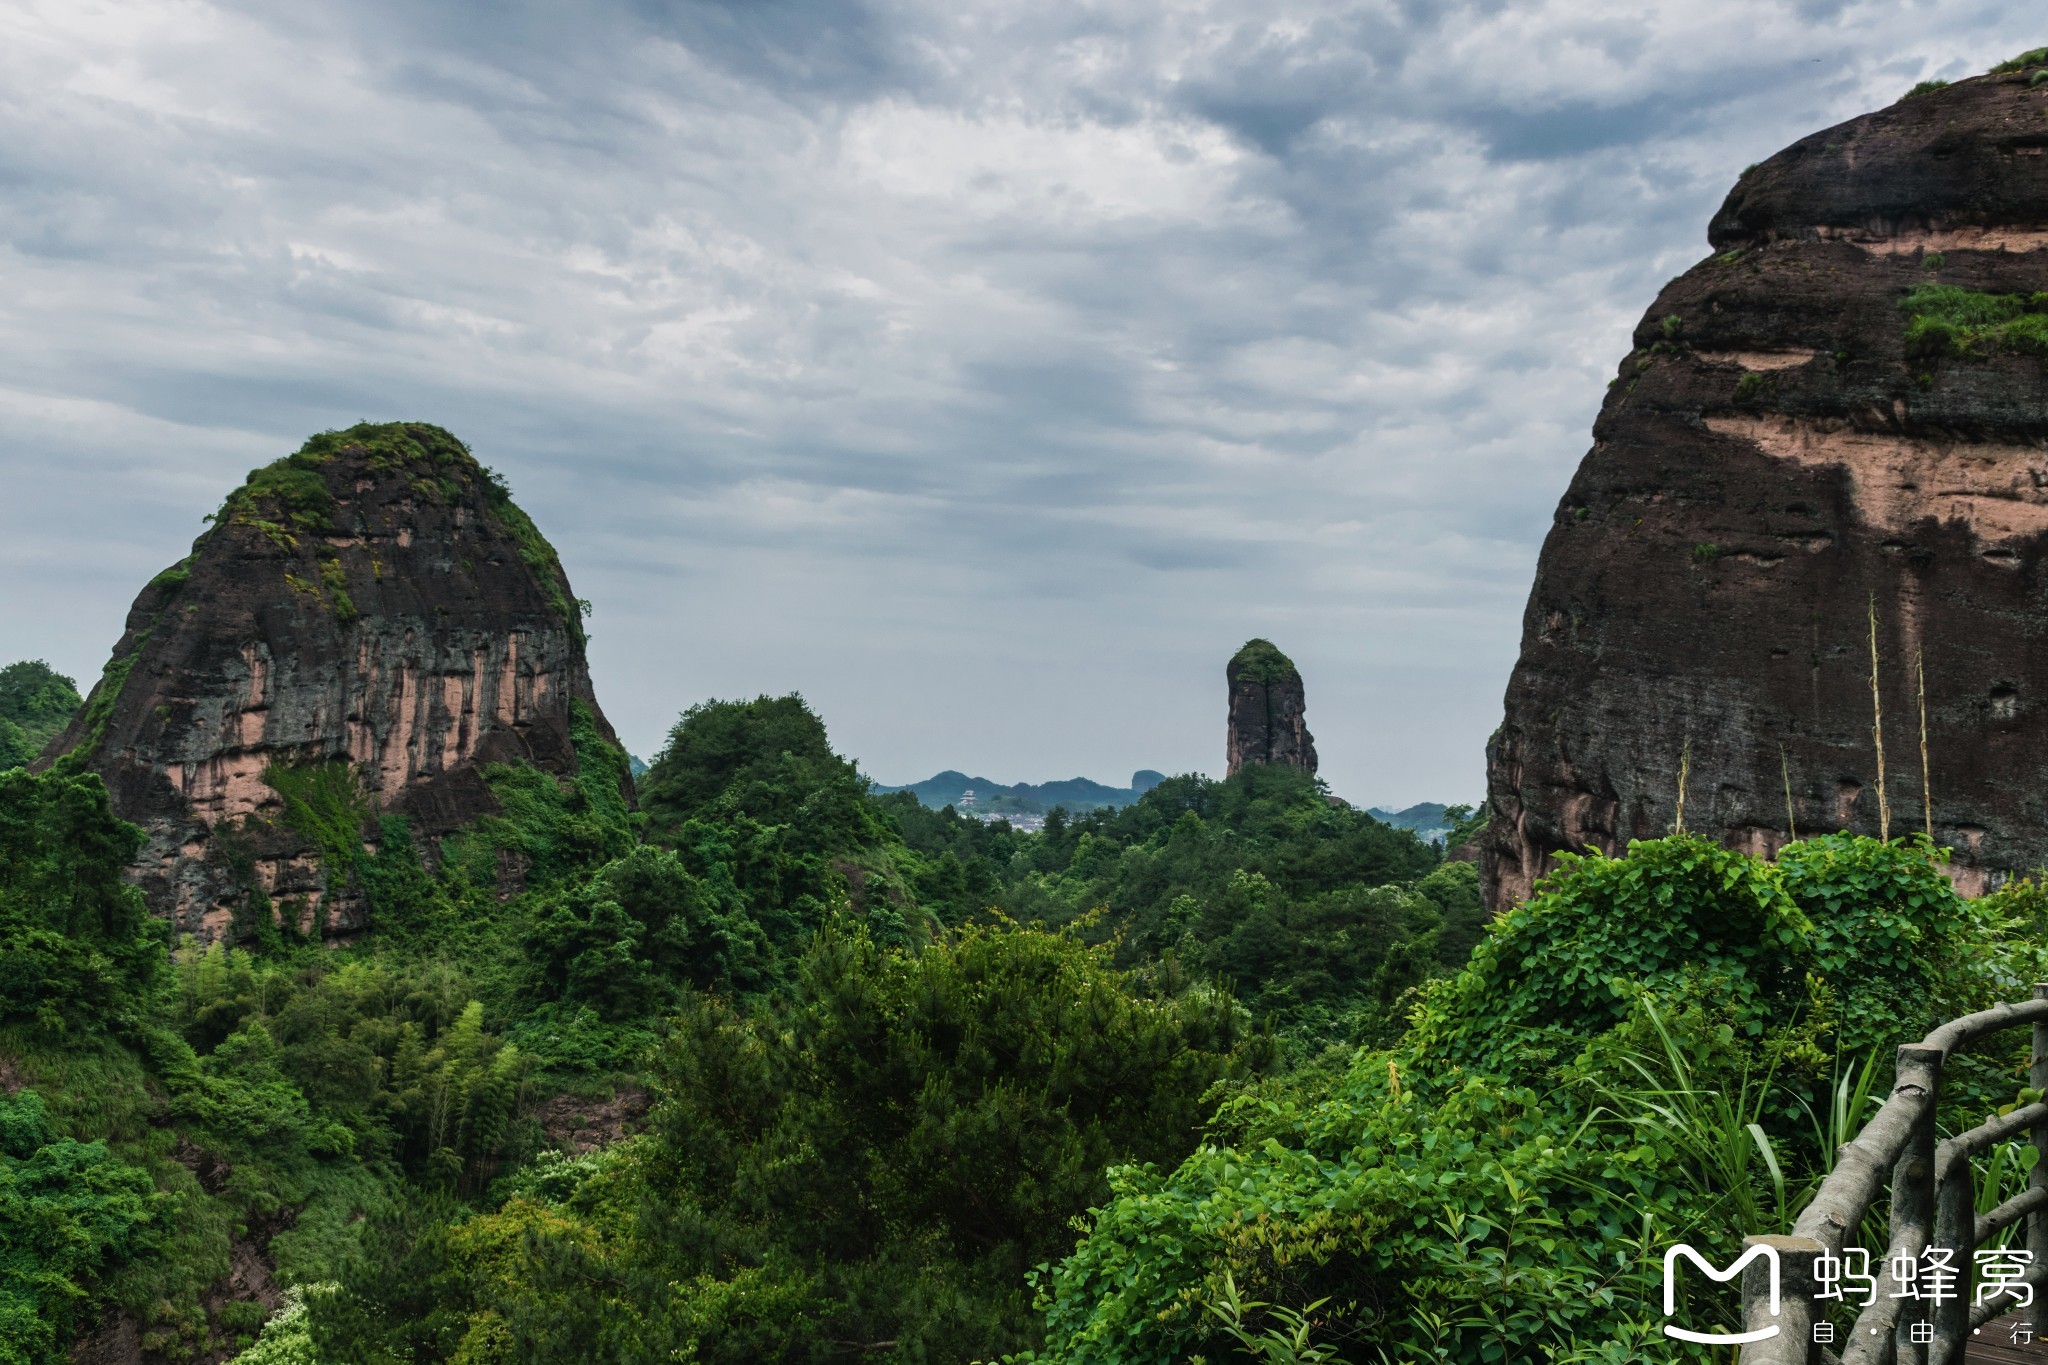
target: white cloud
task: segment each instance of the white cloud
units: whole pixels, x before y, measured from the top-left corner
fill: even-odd
[[[177,555],[239,472],[320,428],[374,416],[442,420],[508,473],[597,607],[595,655],[606,708],[641,750],[700,697],[800,687],[870,770],[900,780],[952,765],[1011,780],[1219,765],[1222,661],[1250,633],[1271,633],[1303,664],[1327,776],[1366,802],[1471,798],[1514,648],[1533,555],[1633,323],[1661,281],[1704,254],[1704,221],[1740,166],[1933,75],[1965,75],[2038,39],[2018,3],[1487,3],[1434,8],[1377,0],[858,4],[529,7],[217,0],[32,1],[0,14],[0,360],[12,386],[0,396],[0,657],[39,654],[90,677],[142,578]]]

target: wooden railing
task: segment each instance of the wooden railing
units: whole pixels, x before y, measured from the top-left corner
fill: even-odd
[[[2012,1290],[1991,1294],[1979,1305],[1973,1288],[1978,1246],[2024,1217],[2027,1221],[2025,1248],[2034,1254],[2024,1276],[2038,1294],[2048,1270],[2048,1103],[2033,1103],[1937,1143],[1935,1117],[1945,1064],[1954,1054],[1989,1035],[2026,1024],[2032,1027],[2029,1085],[2048,1094],[2048,984],[2038,984],[2028,1002],[2002,1005],[1943,1024],[1918,1044],[1898,1048],[1894,1088],[1878,1112],[1839,1153],[1837,1164],[1796,1222],[1791,1236],[1748,1237],[1745,1247],[1767,1246],[1777,1253],[1778,1312],[1770,1312],[1771,1265],[1761,1256],[1744,1270],[1745,1331],[1779,1326],[1777,1335],[1742,1347],[1741,1365],[1960,1365],[1973,1332],[2019,1305]],[[1816,1262],[1825,1255],[1841,1259],[1889,1178],[1890,1246],[1869,1259],[1877,1294],[1835,1346],[1815,1342],[1814,1326],[1837,1299],[1817,1300]],[[2027,1132],[2039,1157],[2022,1192],[1983,1215],[1977,1215],[1972,1157]],[[1917,1265],[1928,1247],[1953,1249],[1954,1295],[1934,1307],[1923,1297],[1895,1297],[1894,1257],[1902,1253]]]

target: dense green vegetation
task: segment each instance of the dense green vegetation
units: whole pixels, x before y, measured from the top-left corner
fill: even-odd
[[[1290,658],[1269,641],[1262,638],[1253,638],[1239,649],[1229,662],[1227,669],[1230,677],[1247,679],[1270,685],[1299,677],[1298,671]]]
[[[0,668],[0,772],[29,763],[67,724],[83,702],[72,679],[57,673],[41,660],[15,662]]]
[[[1360,1050],[1339,1076],[1280,1077],[1224,1106],[1201,1149],[1172,1173],[1125,1167],[1074,1254],[1039,1278],[1049,1328],[1045,1361],[1168,1362],[1221,1343],[1213,1306],[1234,1295],[1315,1315],[1318,1339],[1350,1359],[1603,1361],[1696,1358],[1661,1337],[1661,1249],[1681,1239],[1728,1254],[1746,1232],[1783,1231],[1844,1133],[1817,1121],[1842,1070],[1958,1011],[2015,995],[2044,965],[2030,884],[1977,903],[1956,897],[1928,848],[1838,835],[1791,846],[1775,865],[1682,836],[1634,845],[1625,859],[1577,859],[1492,929],[1464,972],[1426,987],[1407,1036],[1387,1051]],[[2013,1096],[2026,1081],[2023,1052],[1986,1056],[1951,1101],[1957,1123]],[[1727,1301],[1696,1305],[1696,1318],[1732,1317]],[[1762,1156],[1766,1145],[1787,1179],[1781,1186]]]
[[[313,1311],[313,1341],[336,1358],[522,1361],[808,1360],[887,1350],[909,1359],[964,1359],[1026,1342],[1034,1327],[1023,1278],[1029,1266],[1064,1249],[1070,1218],[1108,1193],[1103,1171],[1114,1162],[1178,1160],[1217,1083],[1244,1076],[1257,1059],[1247,1020],[1222,992],[1147,992],[1072,939],[997,925],[946,933],[913,955],[881,946],[861,922],[836,920],[813,937],[786,995],[752,1012],[710,996],[692,996],[677,1013],[650,1066],[659,1099],[648,1134],[597,1156],[537,1165],[495,1212],[430,1227],[396,1221],[377,1232],[386,1250]]]
[[[2048,294],[1997,294],[1926,282],[1913,288],[1900,305],[1907,316],[1906,348],[1909,355],[1928,357],[1981,358],[1998,350],[2048,356]]]
[[[1082,777],[1031,783],[1004,784],[949,769],[921,782],[895,788],[876,788],[879,792],[908,791],[932,809],[963,805],[967,793],[973,792],[973,812],[985,818],[992,814],[1044,816],[1057,806],[1070,815],[1130,804],[1166,776],[1149,768],[1136,771],[1128,787],[1114,787]]]
[[[253,897],[225,943],[172,946],[120,875],[140,843],[91,775],[0,773],[0,1316],[10,1361],[46,1365],[105,1313],[127,1314],[165,1360],[246,1347],[245,1362],[1052,1360],[1639,1360],[1660,1319],[1656,1256],[1678,1236],[1726,1251],[1742,1233],[1783,1228],[1857,1113],[1832,1102],[1838,1080],[1941,1017],[2019,992],[2042,973],[2046,896],[2029,882],[1976,902],[1956,897],[1929,847],[1827,835],[1760,861],[1682,835],[1566,863],[1527,903],[1489,921],[1471,867],[1330,798],[1313,778],[1279,767],[1167,779],[1128,807],[1051,820],[1035,835],[870,790],[799,697],[692,707],[630,801],[626,757],[579,711],[570,779],[511,764],[485,770],[501,810],[431,849],[369,801],[346,763],[272,768],[285,822],[324,850],[328,894],[355,898],[372,927],[347,949],[301,940],[298,908]],[[1953,1117],[2015,1098],[2024,1059],[1996,1052],[1957,1066]],[[220,1288],[254,1254],[296,1297],[274,1320]],[[525,870],[523,891],[501,894],[507,860]],[[578,1144],[579,1122],[617,1139]]]
[[[938,861],[932,888],[958,900],[956,885],[992,898],[1013,918],[1115,939],[1119,961],[1130,966],[1166,958],[1191,978],[1221,978],[1259,1015],[1277,1022],[1297,1049],[1376,1037],[1399,1018],[1393,1004],[1407,988],[1463,960],[1484,922],[1473,868],[1462,864],[1439,867],[1437,850],[1348,806],[1331,803],[1313,777],[1280,766],[1254,766],[1223,782],[1190,775],[1168,778],[1131,806],[1047,822],[1044,832],[1021,847],[993,829],[946,814],[919,814],[900,797],[883,798],[913,846]]]

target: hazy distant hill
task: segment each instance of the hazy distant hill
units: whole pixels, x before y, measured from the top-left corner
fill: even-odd
[[[897,786],[878,785],[873,789],[881,793],[909,791],[924,805],[936,809],[950,805],[958,808],[966,791],[974,792],[974,809],[981,812],[1042,814],[1057,805],[1075,814],[1100,807],[1118,807],[1129,804],[1164,779],[1164,774],[1149,769],[1135,772],[1128,788],[1113,787],[1081,777],[1038,784],[1002,784],[983,777],[974,777],[949,769],[921,782]]]
[[[1441,803],[1426,802],[1415,804],[1397,813],[1378,808],[1370,808],[1367,813],[1394,828],[1415,830],[1425,841],[1440,842],[1448,833],[1449,823],[1445,818],[1447,806]]]

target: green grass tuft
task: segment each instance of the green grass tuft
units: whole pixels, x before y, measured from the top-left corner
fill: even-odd
[[[2048,47],[2039,47],[2027,51],[2016,57],[1992,67],[1988,74],[2004,74],[2026,70],[2031,67],[2048,66]]]

